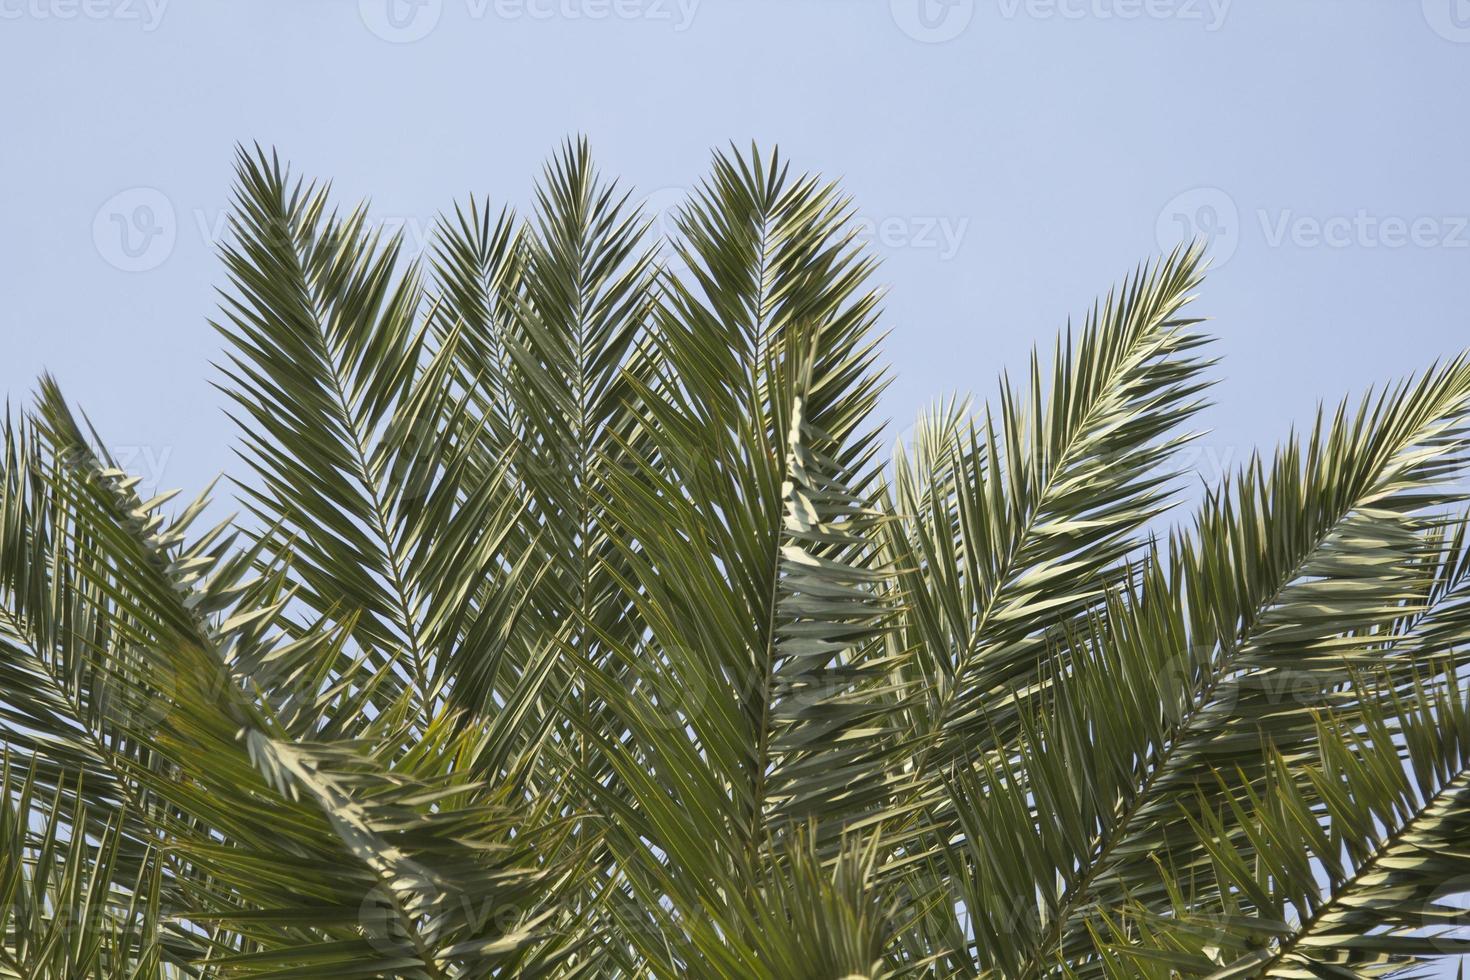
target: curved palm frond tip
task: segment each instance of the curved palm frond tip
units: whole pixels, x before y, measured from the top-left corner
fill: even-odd
[[[1191,517],[1165,525],[1214,364],[1190,304],[1203,272],[1197,246],[1138,269],[980,410],[945,402],[887,459],[874,413],[889,376],[879,348],[873,262],[854,238],[851,205],[833,185],[760,151],[720,153],[664,239],[576,141],[549,163],[526,220],[477,198],[446,211],[422,260],[260,149],[240,151],[222,308],[220,384],[240,429],[239,517],[204,528],[211,500],[144,499],[46,377],[32,409],[6,417],[0,484],[0,976],[21,978],[606,977],[732,978],[1404,977],[1470,949],[1461,896],[1470,891],[1470,544],[1459,481],[1470,413],[1470,360],[1460,357],[1334,411],[1204,494]]]

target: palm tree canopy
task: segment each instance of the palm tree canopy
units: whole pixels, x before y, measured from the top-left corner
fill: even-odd
[[[887,381],[873,268],[839,189],[760,150],[720,152],[665,237],[574,140],[549,161],[527,218],[473,198],[444,212],[422,257],[262,149],[241,149],[224,263],[219,384],[239,429],[238,517],[205,527],[212,497],[146,499],[47,376],[30,407],[6,415],[0,488],[0,976],[19,978],[856,978],[1405,977],[1470,945],[1459,895],[1470,891],[1470,551],[1458,478],[1469,440],[1470,360],[1463,356],[1334,408],[1173,515],[1215,362],[1191,305],[1204,268],[1197,245],[1139,267],[981,408],[940,400],[891,454],[876,411]]]

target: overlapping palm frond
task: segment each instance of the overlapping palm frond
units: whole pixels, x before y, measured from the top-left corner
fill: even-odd
[[[1190,248],[1138,273],[1090,314],[1079,335],[1057,340],[1049,372],[1033,353],[1025,392],[1004,381],[998,406],[978,423],[941,411],[913,462],[901,451],[896,461],[892,508],[902,519],[891,524],[890,545],[904,574],[904,644],[920,652],[914,666],[930,696],[915,700],[909,710],[926,743],[916,775],[923,778],[1014,734],[1026,699],[1035,692],[1047,660],[1047,643],[1099,606],[1139,542],[1132,536],[1165,509],[1170,495],[1171,455],[1193,435],[1176,431],[1202,406],[1199,396],[1209,383],[1199,376],[1208,363],[1192,353],[1206,342],[1182,312],[1200,278],[1200,252]]]
[[[243,517],[205,526],[212,498],[144,500],[46,378],[33,409],[6,418],[0,487],[0,977],[699,977],[722,978],[1391,976],[1470,948],[1459,896],[1469,891],[1470,533],[1459,480],[1470,437],[1470,360],[1463,356],[1332,412],[1202,496],[1192,521],[1164,526],[1212,364],[1190,303],[1203,275],[1201,251],[1189,246],[1138,270],[988,407],[942,402],[889,463],[880,456],[878,298],[848,203],[834,186],[759,151],[719,153],[664,242],[577,140],[552,158],[525,221],[476,197],[444,214],[425,268],[374,229],[369,209],[334,210],[328,187],[292,178],[273,153],[241,151],[220,328],[228,343],[221,384],[241,429]]]
[[[1319,422],[1303,454],[1293,443],[1282,450],[1271,468],[1251,462],[1229,495],[1206,500],[1193,537],[1178,537],[1167,561],[1178,584],[1157,591],[1182,628],[1184,659],[1160,665],[1178,696],[1161,726],[1130,746],[1140,765],[1072,874],[1058,912],[1053,956],[1074,960],[1087,945],[1084,923],[1093,908],[1111,906],[1130,896],[1165,900],[1156,862],[1163,860],[1173,875],[1187,875],[1207,858],[1196,844],[1178,842],[1187,817],[1198,805],[1197,787],[1218,771],[1254,786],[1262,781],[1273,750],[1305,764],[1320,750],[1314,712],[1330,708],[1346,717],[1373,708],[1349,682],[1353,669],[1382,668],[1403,685],[1428,658],[1450,650],[1452,670],[1463,661],[1466,615],[1453,590],[1447,595],[1428,580],[1442,544],[1443,509],[1460,496],[1447,482],[1463,449],[1460,421],[1470,386],[1463,359],[1362,403],[1360,411]],[[1426,650],[1424,632],[1437,637]],[[1139,605],[1152,603],[1146,589]]]
[[[1305,767],[1273,752],[1263,788],[1225,786],[1224,803],[1203,807],[1189,825],[1210,857],[1209,872],[1217,883],[1207,903],[1179,883],[1172,884],[1174,903],[1165,915],[1140,904],[1119,909],[1120,918],[1135,915],[1134,931],[1141,941],[1124,941],[1109,959],[1109,975],[1245,977],[1265,974],[1376,977],[1407,969],[1429,958],[1470,952],[1463,897],[1470,888],[1470,858],[1463,847],[1470,824],[1470,707],[1464,683],[1399,685],[1381,676],[1356,682],[1381,689],[1359,693],[1358,702],[1370,704],[1349,721],[1328,712],[1317,719],[1320,759]],[[1426,663],[1428,673],[1452,669],[1451,663]],[[1129,929],[1114,927],[1114,934],[1127,937]]]
[[[608,485],[629,577],[624,586],[644,631],[614,648],[620,668],[595,680],[620,723],[603,736],[618,779],[599,796],[612,819],[609,840],[632,895],[661,894],[667,910],[651,905],[646,925],[661,931],[642,948],[654,971],[670,976],[701,968],[718,975],[782,975],[779,966],[761,959],[734,894],[758,895],[789,883],[784,836],[811,816],[825,818],[808,836],[813,847],[840,849],[841,813],[859,814],[881,803],[891,777],[882,704],[894,681],[881,639],[885,616],[884,570],[873,533],[874,435],[864,422],[882,382],[872,367],[873,294],[864,284],[867,265],[848,240],[846,203],[827,184],[789,174],[779,158],[722,156],[679,220],[691,282],[665,277],[663,302],[636,385],[645,443]]]
[[[165,887],[178,896],[183,935],[223,974],[288,975],[300,970],[392,971],[401,976],[481,975],[532,939],[524,928],[554,872],[535,854],[534,823],[506,824],[506,808],[455,772],[466,753],[442,719],[416,728],[391,710],[352,726],[350,738],[292,737],[277,704],[320,725],[346,706],[340,689],[320,682],[342,654],[335,630],[299,637],[286,628],[267,657],[254,650],[285,602],[235,608],[230,597],[263,588],[247,580],[259,550],[202,552],[92,451],[54,387],[47,383],[37,417],[39,440],[51,466],[48,485],[65,535],[98,559],[77,568],[86,612],[106,621],[114,645],[85,652],[105,669],[130,650],[140,661],[129,673],[107,670],[122,705],[114,713],[119,734],[140,746],[139,759],[113,751],[97,760],[140,801],[149,838],[164,837]],[[380,894],[387,908],[385,935],[363,927],[364,907]],[[59,731],[35,731],[32,739],[66,737],[65,718]],[[366,692],[381,682],[381,674],[356,679]],[[508,922],[506,908],[522,913]]]
[[[151,851],[133,868],[125,858],[124,812],[115,809],[93,839],[75,829],[93,824],[80,801],[68,809],[65,793],[42,797],[35,779],[22,777],[8,756],[0,761],[0,917],[0,975],[9,978],[50,977],[93,977],[125,980],[182,975],[166,961],[160,929],[169,916],[161,889],[162,867],[157,851]],[[72,792],[70,798],[80,800],[82,793]]]

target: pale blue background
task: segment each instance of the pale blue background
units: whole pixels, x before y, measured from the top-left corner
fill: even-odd
[[[0,388],[24,399],[39,371],[49,368],[151,484],[195,488],[231,464],[231,433],[207,365],[220,346],[206,323],[220,274],[207,239],[226,203],[234,141],[273,143],[305,173],[333,177],[345,197],[372,194],[378,213],[420,235],[438,209],[472,191],[523,206],[542,158],[568,133],[586,132],[604,166],[665,207],[704,171],[710,147],[727,141],[777,143],[800,165],[839,176],[880,230],[891,359],[899,374],[886,403],[899,431],[934,394],[953,389],[991,392],[996,377],[1118,276],[1190,227],[1216,233],[1220,263],[1198,307],[1213,316],[1225,361],[1198,467],[1205,477],[1308,419],[1316,403],[1422,367],[1470,342],[1470,2],[1461,0],[954,0],[927,0],[928,29],[910,0],[698,0],[614,0],[419,0],[396,30],[380,0],[84,0],[0,0],[0,341]],[[1330,245],[1312,235],[1319,226],[1347,234]],[[132,222],[130,257],[117,222]],[[1402,226],[1422,218],[1415,242]]]

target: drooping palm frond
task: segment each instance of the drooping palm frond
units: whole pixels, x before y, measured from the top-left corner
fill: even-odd
[[[1264,791],[1247,786],[1226,792],[1223,808],[1203,807],[1190,826],[1210,856],[1209,872],[1218,883],[1214,902],[1184,901],[1185,889],[1176,886],[1175,907],[1163,916],[1139,905],[1121,913],[1137,915],[1140,941],[1120,945],[1110,973],[1228,977],[1293,974],[1374,977],[1404,970],[1432,957],[1470,952],[1463,908],[1454,903],[1470,884],[1470,858],[1463,846],[1470,823],[1470,706],[1464,684],[1415,684],[1406,694],[1390,681],[1382,699],[1364,694],[1357,701],[1372,704],[1349,722],[1330,714],[1318,718],[1320,760],[1305,768],[1274,752]],[[1383,684],[1382,676],[1362,683]],[[1247,847],[1231,844],[1239,836]]]
[[[290,975],[290,970],[392,971],[403,976],[483,975],[533,938],[524,928],[552,871],[538,865],[528,824],[516,822],[512,839],[502,808],[454,774],[457,750],[444,720],[410,729],[388,711],[335,743],[288,737],[273,703],[258,696],[258,685],[310,703],[312,718],[330,717],[336,692],[295,689],[272,669],[310,656],[336,662],[341,649],[332,632],[279,644],[254,677],[237,671],[251,659],[252,629],[282,609],[282,604],[232,611],[227,602],[253,564],[252,554],[199,554],[161,514],[131,493],[131,482],[96,457],[55,389],[47,382],[37,416],[55,506],[65,511],[60,526],[102,560],[78,566],[89,614],[104,617],[122,641],[117,648],[89,651],[103,665],[117,661],[117,651],[136,651],[142,666],[131,673],[109,672],[128,710],[119,717],[121,732],[141,745],[148,767],[116,753],[104,757],[143,798],[148,829],[166,835],[166,854],[175,860],[167,885],[180,895],[186,923],[223,923],[231,935],[196,929],[190,935],[209,963],[228,974]],[[364,902],[381,893],[393,931],[381,937],[362,926]],[[522,910],[514,922],[483,914],[485,908]],[[406,729],[420,735],[400,758]]]
[[[1201,786],[1217,769],[1258,784],[1273,748],[1305,763],[1318,749],[1313,710],[1366,711],[1348,680],[1353,669],[1381,665],[1404,682],[1430,656],[1457,648],[1464,641],[1464,612],[1439,567],[1443,507],[1458,495],[1443,483],[1460,451],[1458,420],[1469,388],[1461,361],[1319,426],[1303,459],[1292,446],[1282,451],[1271,470],[1252,462],[1230,496],[1205,501],[1194,537],[1183,536],[1088,629],[1069,640],[1070,658],[1055,668],[1054,700],[1019,738],[1005,743],[1013,754],[981,777],[967,797],[1012,796],[1038,832],[1033,840],[991,837],[992,827],[1014,834],[1013,823],[973,823],[970,843],[977,871],[1001,876],[980,908],[991,907],[999,957],[978,950],[979,959],[1005,975],[1034,975],[1069,964],[1075,972],[1096,966],[1089,919],[1130,899],[1167,905],[1167,882],[1156,874],[1160,860],[1177,876],[1187,875],[1208,858],[1179,833]]]
[[[1180,591],[1162,600],[1183,611],[1185,661],[1165,666],[1183,694],[1158,738],[1132,746],[1147,762],[1100,834],[1062,906],[1070,922],[1057,929],[1083,943],[1077,930],[1091,903],[1114,904],[1146,887],[1160,888],[1153,863],[1162,856],[1177,873],[1185,873],[1205,857],[1175,846],[1183,807],[1192,807],[1197,786],[1215,770],[1258,784],[1273,749],[1305,763],[1319,750],[1313,711],[1329,708],[1346,715],[1369,709],[1349,682],[1352,670],[1378,666],[1396,672],[1401,684],[1436,652],[1416,642],[1420,630],[1451,630],[1433,645],[1454,650],[1465,641],[1465,615],[1460,605],[1424,588],[1424,559],[1439,547],[1443,508],[1459,498],[1447,482],[1463,449],[1460,421],[1470,392],[1470,373],[1462,359],[1370,401],[1354,416],[1342,410],[1315,429],[1303,457],[1293,444],[1282,450],[1271,470],[1252,462],[1237,481],[1234,494],[1206,500],[1193,539],[1180,538],[1168,562],[1178,569]],[[1391,635],[1404,616],[1427,617],[1405,636]]]
[[[212,498],[144,500],[46,378],[33,409],[5,420],[0,492],[0,975],[20,977],[632,977],[786,978],[1406,976],[1428,958],[1468,948],[1455,896],[1466,887],[1470,527],[1458,485],[1470,414],[1470,360],[1462,357],[1333,412],[1203,496],[1192,523],[1163,527],[1211,364],[1189,303],[1203,276],[1200,250],[1186,247],[1134,273],[988,407],[942,402],[891,462],[880,458],[878,296],[842,194],[773,154],[721,152],[663,243],[578,140],[562,147],[537,186],[527,222],[476,197],[444,214],[425,270],[375,231],[368,207],[334,210],[328,187],[292,178],[273,153],[241,151],[220,328],[228,343],[221,383],[241,428],[243,518],[200,528]]]
[[[115,810],[92,842],[84,829],[92,824],[80,801],[68,810],[65,793],[39,798],[35,779],[20,777],[8,754],[0,763],[0,944],[0,975],[9,978],[50,977],[90,977],[125,980],[182,975],[166,961],[160,928],[168,916],[160,887],[162,866],[155,850],[134,868],[124,859],[123,811]],[[73,791],[69,797],[79,801],[83,794]]]

